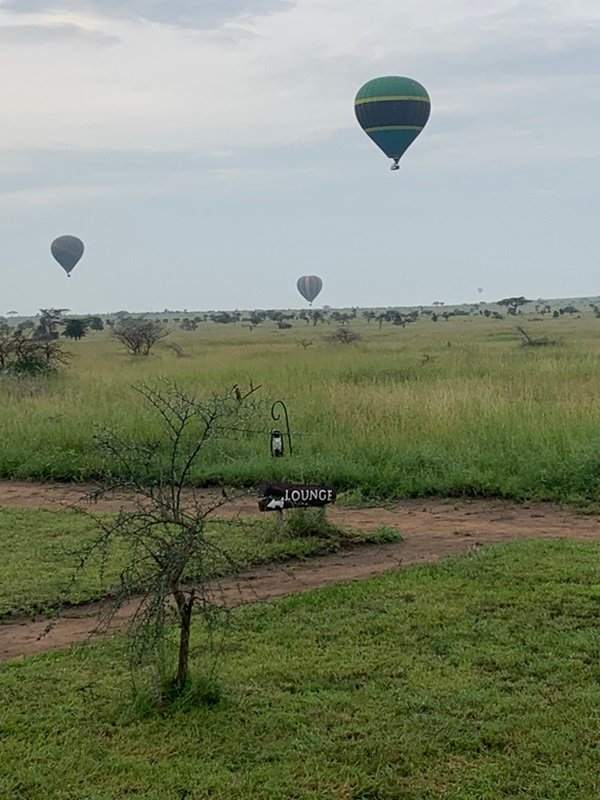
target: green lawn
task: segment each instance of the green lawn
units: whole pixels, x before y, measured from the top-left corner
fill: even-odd
[[[85,569],[77,572],[77,581],[72,581],[78,562],[78,554],[93,535],[93,520],[74,511],[12,510],[0,509],[0,550],[3,554],[0,560],[0,622],[16,615],[42,613],[61,606],[94,600],[106,595],[115,587],[125,553],[115,549],[103,566],[104,574],[101,580],[101,562],[99,558],[91,561]],[[262,518],[249,518],[226,524],[208,522],[207,535],[228,553],[232,561],[215,559],[211,566],[213,574],[220,575],[262,563],[334,551],[341,546],[355,545],[393,539],[393,531],[371,531],[291,538],[278,534],[270,514]]]
[[[482,551],[441,564],[393,573],[376,579],[341,585],[237,612],[221,663],[222,700],[217,706],[160,716],[135,714],[128,703],[129,679],[123,667],[119,640],[4,664],[0,670],[0,797],[4,800],[232,800],[292,800],[326,798],[367,800],[592,800],[600,795],[600,544],[528,541]]]

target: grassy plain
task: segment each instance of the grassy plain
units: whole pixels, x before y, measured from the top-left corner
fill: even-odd
[[[0,472],[1,476],[37,479],[82,480],[100,474],[108,468],[92,444],[95,427],[103,425],[141,440],[156,433],[156,423],[131,385],[168,376],[197,393],[220,391],[235,384],[261,384],[266,407],[255,432],[211,448],[193,480],[249,485],[270,477],[310,481],[326,480],[369,497],[402,497],[420,495],[482,495],[588,502],[600,500],[600,321],[589,312],[580,318],[488,320],[482,317],[458,317],[434,323],[424,318],[405,328],[357,320],[351,326],[364,337],[357,345],[333,345],[324,340],[336,324],[315,326],[296,321],[292,330],[280,330],[270,321],[254,329],[206,322],[193,332],[174,331],[171,340],[180,344],[186,355],[178,358],[162,342],[148,358],[131,358],[105,332],[68,345],[73,355],[71,366],[62,374],[49,379],[0,380]],[[286,400],[295,437],[293,457],[273,461],[268,453],[269,399]],[[523,324],[533,336],[561,340],[557,345],[522,347],[516,324]],[[313,341],[304,348],[300,340]]]
[[[130,707],[119,640],[8,663],[0,668],[0,796],[5,800],[187,800],[245,798],[256,800],[502,800],[587,800],[599,796],[598,745],[600,734],[600,640],[598,634],[598,544],[529,541],[498,547],[433,566],[389,574],[376,579],[337,586],[235,613],[220,667],[223,699],[215,706],[148,716]]]

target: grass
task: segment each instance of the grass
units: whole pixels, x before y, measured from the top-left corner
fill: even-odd
[[[159,715],[133,712],[127,700],[128,676],[123,670],[120,640],[5,664],[0,671],[1,715],[0,796],[5,800],[184,800],[246,798],[254,800],[502,800],[587,800],[599,796],[598,745],[600,738],[600,641],[598,633],[600,544],[529,541],[498,547],[433,566],[417,568],[284,599],[266,606],[238,611],[221,661],[221,700],[217,705]]]
[[[72,511],[12,510],[0,509],[0,548],[3,554],[0,564],[0,623],[16,616],[46,613],[59,607],[91,601],[106,596],[116,585],[125,554],[115,549],[105,565],[94,560],[72,580],[78,563],[77,555],[93,535],[93,524],[90,518]],[[295,558],[305,558],[349,546],[387,541],[400,538],[399,533],[379,530],[346,533],[335,528],[322,525],[320,529],[309,526],[303,530],[301,538],[277,534],[273,520],[268,517],[260,519],[241,519],[224,524],[216,522],[208,523],[207,536],[218,543],[240,570],[258,564]],[[233,567],[224,559],[211,564],[214,576],[230,573]]]
[[[494,321],[479,317],[463,317],[435,323],[423,319],[405,329],[357,321],[352,326],[363,335],[356,347],[326,343],[327,324],[316,328],[297,322],[292,330],[278,330],[269,322],[253,330],[204,322],[196,332],[172,334],[190,356],[178,359],[162,345],[147,359],[129,357],[104,333],[69,345],[74,357],[68,371],[49,379],[0,380],[0,476],[36,479],[83,480],[106,472],[110,467],[92,446],[95,427],[105,426],[138,440],[156,436],[157,424],[130,386],[166,375],[198,394],[237,385],[261,384],[265,404],[254,433],[210,447],[193,480],[197,483],[223,482],[235,485],[255,485],[266,479],[287,479],[310,482],[327,481],[368,498],[475,495],[574,502],[597,502],[600,498],[600,369],[600,322],[589,313],[578,319],[545,319],[534,324],[527,319]],[[295,435],[293,456],[281,459],[269,458],[270,399],[285,399]],[[535,326],[536,338],[561,339],[561,347],[522,348],[516,324]],[[297,342],[309,335],[315,346],[304,350]]]

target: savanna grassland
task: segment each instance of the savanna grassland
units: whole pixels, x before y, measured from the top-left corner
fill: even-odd
[[[132,692],[126,641],[121,637],[0,664],[0,799],[5,800],[230,800],[505,800],[588,800],[600,795],[598,769],[600,658],[598,541],[521,541],[471,552],[463,557],[232,610],[216,662],[203,625],[193,626],[192,667],[196,688],[209,678],[207,694],[158,708],[143,692]],[[600,498],[600,321],[593,316],[535,320],[525,314],[499,321],[473,316],[434,321],[424,318],[404,328],[356,319],[349,327],[363,336],[357,344],[331,344],[326,338],[336,326],[299,323],[284,331],[267,321],[254,329],[205,323],[189,333],[177,329],[146,358],[128,356],[105,331],[70,344],[71,366],[55,375],[0,379],[0,476],[78,481],[116,470],[94,446],[94,432],[104,426],[139,442],[161,435],[160,424],[132,386],[169,379],[198,396],[261,384],[256,426],[210,444],[193,476],[194,483],[256,484],[268,477],[334,482],[351,501],[427,495],[483,495],[578,502],[593,507]],[[0,624],[26,627],[23,615],[52,615],[55,610],[112,593],[127,555],[117,547],[72,579],[80,553],[94,534],[94,520],[74,510],[0,509]],[[231,556],[205,566],[211,578],[245,566],[313,555],[339,547],[337,534],[280,536],[272,519],[239,518],[226,524],[209,520],[205,534]],[[294,455],[272,460],[269,454],[270,407],[275,398],[286,401],[294,434]],[[358,533],[353,545],[389,539],[390,530]],[[521,324],[538,344],[525,346],[516,326]]]
[[[600,322],[590,311],[581,317],[539,318],[526,314],[495,321],[474,315],[432,322],[426,316],[405,328],[357,319],[349,327],[363,336],[357,344],[331,344],[325,340],[336,324],[312,326],[297,320],[291,330],[279,330],[270,320],[254,328],[205,322],[189,333],[177,329],[146,358],[129,356],[107,332],[91,334],[84,340],[67,344],[73,361],[61,374],[47,378],[3,379],[0,383],[0,476],[38,479],[83,480],[102,474],[107,468],[93,442],[94,431],[103,425],[140,441],[157,434],[156,421],[131,386],[168,377],[194,393],[220,392],[233,386],[262,385],[263,412],[254,430],[208,448],[193,481],[253,485],[268,477],[330,482],[364,497],[393,498],[422,495],[493,495],[517,498],[589,502],[600,499]],[[279,398],[286,402],[295,436],[293,456],[275,461],[269,456],[267,431],[276,424],[269,417],[270,401]],[[516,325],[524,325],[531,336],[555,343],[525,347]],[[178,357],[168,346],[171,341],[181,346],[185,355]]]

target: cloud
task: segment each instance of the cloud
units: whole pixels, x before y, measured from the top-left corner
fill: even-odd
[[[3,8],[10,11],[24,13],[72,12],[80,14],[89,14],[104,17],[144,21],[190,28],[210,29],[221,25],[224,21],[244,16],[253,16],[278,11],[289,5],[289,0],[5,0]]]
[[[11,125],[0,128],[0,152],[31,149],[43,152],[84,153],[144,154],[149,169],[158,169],[164,153],[174,153],[212,170],[211,153],[231,151],[237,163],[272,161],[277,172],[279,154],[287,152],[310,169],[339,151],[351,159],[360,148],[374,147],[357,129],[352,104],[356,89],[366,80],[380,74],[408,74],[424,82],[434,101],[432,118],[413,158],[427,160],[424,142],[436,136],[433,162],[461,164],[507,161],[552,160],[560,150],[587,158],[600,134],[600,117],[594,104],[600,68],[600,9],[595,0],[576,0],[568,4],[554,0],[486,0],[377,0],[376,7],[361,0],[297,0],[293,3],[235,0],[210,3],[58,0],[51,6],[66,15],[61,21],[41,13],[51,0],[11,0],[13,7],[31,13],[32,27],[45,29],[51,19],[56,26],[101,29],[99,36],[122,40],[119,48],[82,48],[75,54],[67,38],[53,40],[52,59],[37,58],[35,45],[0,49],[0,70],[15,78],[0,85],[0,103],[11,110]],[[159,17],[182,26],[150,24],[147,19]],[[216,24],[217,17],[222,21],[219,30],[202,29],[201,24]],[[84,13],[100,15],[104,10],[115,17],[80,17]],[[183,27],[196,14],[193,29]]]
[[[105,46],[117,44],[121,41],[119,37],[95,30],[87,29],[74,24],[65,23],[59,24],[0,25],[0,44],[6,45],[15,44],[25,44],[40,45],[50,43],[73,42],[77,41],[87,44]]]
[[[28,150],[8,151],[0,155],[0,198],[44,196],[56,200],[59,195],[77,196],[79,190],[84,197],[93,187],[122,196],[142,192],[147,196],[167,196],[189,192],[195,194],[209,194],[220,187],[225,189],[233,183],[250,185],[266,179],[276,182],[278,174],[282,183],[292,175],[309,175],[311,170],[320,171],[325,181],[326,172],[321,164],[314,164],[314,146],[299,144],[290,151],[290,147],[260,148],[249,148],[236,155],[226,151],[198,155],[173,151],[134,152],[107,150],[74,151],[70,150]],[[336,143],[331,141],[323,144],[323,161],[338,168],[343,161],[343,155],[336,152]]]

